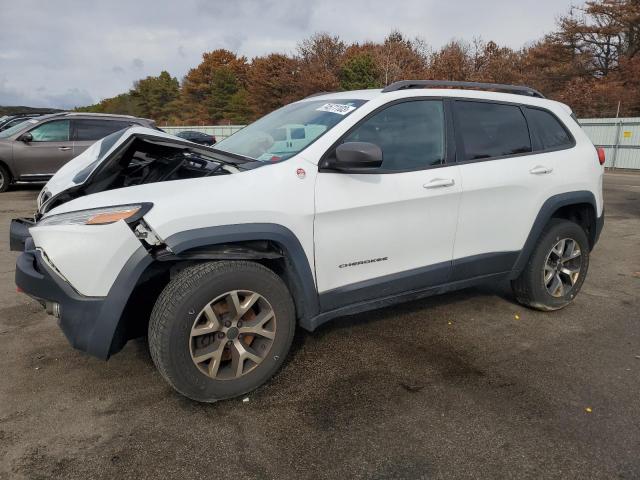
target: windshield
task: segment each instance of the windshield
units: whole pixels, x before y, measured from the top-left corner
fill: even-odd
[[[348,100],[324,100],[297,102],[281,108],[265,116],[215,145],[215,149],[265,162],[283,160],[291,157],[305,148],[349,115],[367,101],[358,99]]]
[[[27,123],[33,124],[37,123],[37,120],[31,119],[29,119],[15,125],[1,132],[0,133],[0,138],[7,138],[13,135],[14,134],[19,132],[24,129],[27,125]]]

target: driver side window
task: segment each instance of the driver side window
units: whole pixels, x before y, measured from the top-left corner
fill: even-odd
[[[392,105],[366,119],[344,138],[343,142],[368,142],[379,146],[383,153],[383,162],[380,170],[393,171],[419,170],[443,163],[445,152],[445,127],[443,102],[439,100],[413,100]]]
[[[53,121],[42,124],[29,131],[33,138],[32,142],[52,142],[69,141],[70,124],[69,120],[56,120],[58,121]]]

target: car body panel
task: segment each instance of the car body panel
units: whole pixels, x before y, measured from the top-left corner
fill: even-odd
[[[59,225],[42,227],[34,226],[30,230],[35,246],[44,252],[51,266],[63,276],[79,294],[86,296],[98,297],[107,295],[114,281],[129,258],[141,245],[139,241],[124,221],[120,221],[106,225]]]

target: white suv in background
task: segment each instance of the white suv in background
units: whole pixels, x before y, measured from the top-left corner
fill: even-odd
[[[12,225],[12,247],[25,250],[17,260],[16,282],[19,289],[40,300],[59,320],[62,329],[74,347],[104,359],[120,350],[130,338],[148,333],[151,356],[164,378],[179,392],[198,401],[210,402],[243,394],[266,382],[284,362],[297,325],[309,331],[334,318],[493,280],[511,279],[516,300],[536,309],[553,310],[567,306],[580,290],[604,220],[602,190],[604,160],[575,121],[569,108],[526,87],[456,82],[400,81],[383,89],[320,94],[280,108],[209,149],[151,129],[136,127],[109,135],[61,169],[43,189],[34,221],[16,220]]]

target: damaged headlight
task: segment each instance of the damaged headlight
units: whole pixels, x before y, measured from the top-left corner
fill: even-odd
[[[128,224],[138,220],[151,209],[153,204],[149,203],[141,203],[139,204],[133,204],[83,210],[53,215],[46,217],[36,224],[37,227],[42,226],[65,225],[102,225],[114,223],[120,220],[125,220]]]

